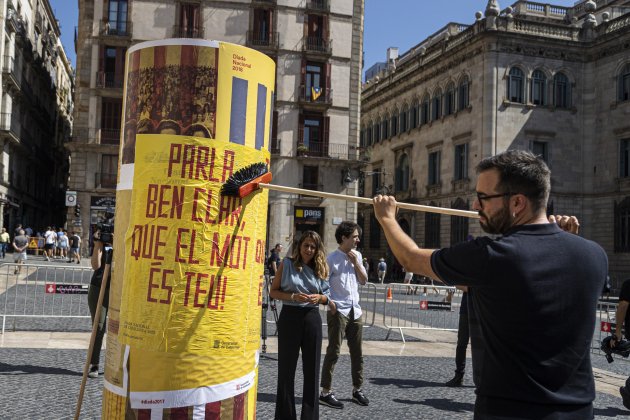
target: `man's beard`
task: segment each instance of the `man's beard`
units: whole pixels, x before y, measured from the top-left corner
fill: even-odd
[[[480,225],[485,232],[491,234],[503,234],[509,229],[513,226],[513,221],[510,215],[508,207],[503,207],[495,216],[491,218],[481,211],[479,211],[480,216],[487,218],[485,224],[480,221]]]

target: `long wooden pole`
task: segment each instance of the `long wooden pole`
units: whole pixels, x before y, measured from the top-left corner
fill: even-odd
[[[373,200],[369,198],[347,195],[297,188],[282,186],[273,184],[259,183],[258,187],[277,191],[326,198],[345,200],[368,204],[373,204]],[[409,210],[435,213],[472,218],[479,218],[478,212],[465,210],[438,207],[399,202],[397,204],[399,208]]]
[[[90,341],[88,349],[86,362],[84,367],[81,385],[75,413],[74,420],[79,420],[82,404],[86,382],[88,371],[90,366],[91,358],[93,352],[97,329],[99,324],[102,305],[109,278],[111,263],[111,254],[109,260],[105,265],[97,305],[95,312]],[[110,249],[105,252],[112,252]],[[97,351],[102,350],[98,348]]]

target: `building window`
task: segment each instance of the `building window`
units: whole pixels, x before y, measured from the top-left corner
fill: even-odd
[[[469,229],[469,218],[465,217],[457,216],[451,216],[451,231],[450,246],[467,240]],[[469,208],[468,204],[461,198],[457,198],[451,206],[453,209],[468,210]]]
[[[570,108],[571,104],[571,94],[569,81],[567,76],[562,73],[557,73],[554,77],[554,106],[557,108]]]
[[[377,143],[381,140],[380,131],[380,122],[376,122],[373,127],[373,143]]]
[[[122,100],[114,98],[102,98],[101,123],[100,144],[119,144],[120,140],[120,133],[122,109]]]
[[[391,137],[393,137],[397,135],[398,133],[398,116],[399,115],[395,114],[391,117],[391,127],[390,129],[391,133]],[[395,109],[394,112],[396,112]]]
[[[301,143],[309,152],[318,153],[322,152],[323,139],[322,134],[322,123],[321,118],[316,115],[308,115],[304,117],[303,126],[303,134]]]
[[[438,89],[435,93],[432,100],[431,108],[432,112],[432,116],[431,121],[435,121],[441,118],[442,116],[442,94],[441,90]]]
[[[415,129],[418,125],[418,114],[419,108],[417,100],[413,105],[409,112],[410,129]]]
[[[310,190],[319,190],[319,185],[318,166],[312,166],[304,165],[303,169],[302,182],[302,188]]]
[[[618,77],[618,91],[619,89],[618,98],[619,101],[626,101],[630,100],[630,64],[626,64]]]
[[[107,34],[112,35],[127,35],[127,20],[128,0],[109,0],[108,11],[108,27]]]
[[[200,4],[196,3],[181,3],[180,8],[179,30],[176,36],[190,38],[200,38],[203,36],[200,22],[201,20],[201,15]]]
[[[514,66],[509,73],[507,86],[508,100],[511,102],[520,103],[524,103],[524,79],[522,70]]]
[[[118,155],[101,155],[101,172],[96,174],[96,188],[115,188],[116,186],[118,166]]]
[[[459,85],[458,94],[458,109],[463,110],[469,106],[469,81],[467,76],[464,76],[461,81]]]
[[[533,141],[532,144],[532,153],[537,156],[540,156],[548,165],[549,161],[549,155],[548,144],[547,142],[537,141]]]
[[[381,139],[384,140],[388,139],[389,137],[389,122],[387,117],[382,121],[381,126],[381,131],[382,131],[381,135]]]
[[[441,219],[440,214],[426,212],[425,215],[425,242],[424,247],[431,249],[440,248],[440,227]],[[437,205],[431,201],[430,206],[435,206]]]
[[[454,83],[453,85],[452,83],[447,86],[446,91],[445,97],[444,112],[445,116],[452,115],[455,111],[455,90]]]
[[[408,122],[408,110],[406,106],[405,107],[401,112],[399,117],[400,127],[400,132],[403,133],[409,130]]]
[[[435,185],[439,184],[440,180],[440,151],[430,152],[428,157],[429,161],[428,170],[428,185]]]
[[[252,40],[255,46],[266,46],[271,45],[273,20],[273,10],[267,9],[254,9]]]
[[[535,70],[532,75],[531,90],[531,100],[534,105],[546,105],[546,83],[547,81],[546,76],[543,71],[539,70]]]
[[[371,146],[373,143],[373,131],[371,126],[367,128],[367,132],[366,137],[367,135],[366,142],[366,146]]]
[[[403,153],[399,159],[396,169],[395,182],[395,192],[403,192],[408,191],[409,187],[409,159],[407,154]]]
[[[468,169],[467,163],[468,157],[468,144],[464,143],[455,146],[454,151],[454,181],[463,180],[468,178],[467,168]]]
[[[370,218],[370,233],[369,244],[371,249],[379,249],[381,245],[381,228],[379,223],[373,213],[371,213]]]
[[[615,233],[614,240],[614,252],[630,252],[630,197],[627,197],[619,203],[615,202],[614,207],[614,229]]]
[[[306,100],[311,101],[315,101],[321,97],[325,98],[326,94],[322,95],[323,81],[324,83],[323,76],[324,70],[322,64],[318,63],[308,62],[305,68],[305,96]]]
[[[620,155],[619,178],[625,178],[630,177],[630,139],[624,139],[620,141]]]
[[[420,124],[423,125],[428,123],[429,122],[429,118],[430,102],[428,95],[423,99],[421,110],[421,115]]]
[[[379,194],[379,192],[381,184],[381,170],[379,169],[375,169],[372,174],[372,197],[373,197]]]

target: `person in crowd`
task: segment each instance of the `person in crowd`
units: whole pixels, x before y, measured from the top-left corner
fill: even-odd
[[[3,260],[5,258],[8,247],[11,243],[10,236],[8,232],[7,233],[6,228],[2,228],[1,230],[0,237],[0,254]]]
[[[68,237],[66,232],[65,232],[63,228],[59,228],[59,229],[57,233],[57,254],[58,258],[65,259],[67,258],[68,241]]]
[[[313,231],[305,231],[292,251],[291,257],[284,258],[277,268],[271,285],[270,296],[275,299],[282,300],[283,304],[277,325],[278,329],[278,374],[275,419],[296,419],[295,396],[294,384],[296,368],[300,351],[302,352],[302,366],[304,375],[301,419],[319,419],[318,391],[319,369],[321,356],[322,326],[318,305],[330,305],[330,310],[335,311],[335,305],[330,299],[326,258],[324,245],[319,235]]]
[[[44,254],[47,261],[54,258],[54,249],[56,244],[57,236],[56,232],[49,226],[44,234],[45,242],[44,247]]]
[[[29,238],[25,234],[24,230],[20,229],[17,236],[14,237],[12,244],[14,251],[14,262],[16,263],[16,267],[13,274],[19,274],[21,269],[21,265],[24,264],[27,259],[27,250],[28,242]]]
[[[408,285],[407,288],[406,294],[409,295],[409,294],[413,294],[414,290],[411,284],[414,274],[413,272],[405,270],[404,266],[402,270],[405,274],[404,276],[403,283]]]
[[[93,324],[94,323],[98,302],[104,274],[106,255],[111,249],[112,243],[105,243],[100,240],[100,231],[97,229],[93,235],[94,241],[94,246],[91,258],[91,266],[94,271],[92,275],[88,292],[88,304]],[[111,272],[107,281],[106,288],[102,304],[92,353],[90,363],[88,374],[89,378],[97,378],[99,373],[100,354],[104,335],[106,331],[106,324],[109,302],[109,292],[111,281]]]
[[[453,378],[446,382],[446,385],[450,387],[458,387],[463,385],[463,381],[466,363],[466,353],[470,337],[469,329],[468,308],[468,288],[465,286],[457,286],[457,288],[463,291],[459,312],[458,329],[455,363],[456,364],[455,375]]]
[[[377,267],[377,271],[378,279],[379,283],[383,284],[384,282],[387,270],[387,265],[384,259],[385,258],[380,258]]]
[[[283,247],[283,245],[278,242],[270,252],[270,255],[267,261],[267,265],[270,277],[274,277],[281,261],[280,257]]]
[[[20,230],[24,230],[22,226],[22,224],[17,224],[17,225],[14,230],[14,237],[20,235]]]
[[[343,409],[343,404],[335,396],[332,390],[332,380],[334,369],[339,357],[342,341],[345,334],[350,353],[352,382],[353,386],[352,400],[359,405],[366,406],[370,403],[362,389],[364,379],[363,370],[362,338],[363,322],[362,312],[359,302],[358,284],[365,285],[367,281],[367,273],[362,264],[362,254],[356,250],[361,233],[361,227],[354,222],[344,221],[336,228],[335,237],[339,246],[336,250],[329,254],[327,260],[330,271],[329,281],[331,290],[331,301],[335,303],[336,310],[327,311],[328,339],[328,344],[322,368],[320,403],[335,409]]]
[[[607,255],[599,245],[578,236],[579,222],[574,216],[546,216],[550,186],[550,170],[542,159],[527,151],[511,150],[481,160],[477,167],[476,198],[472,206],[479,214],[479,223],[484,231],[500,238],[481,237],[440,250],[420,249],[400,227],[396,219],[396,199],[391,196],[376,196],[373,200],[375,215],[382,227],[391,250],[397,259],[408,269],[452,285],[472,287],[472,301],[478,321],[473,327],[481,329],[480,336],[484,346],[481,358],[476,358],[473,340],[473,367],[481,373],[476,385],[475,418],[504,418],[521,417],[525,412],[529,418],[592,419],[595,390],[590,354],[598,299],[608,270]]]
[[[81,238],[76,231],[72,231],[69,240],[70,249],[68,257],[68,262],[72,263],[76,257],[77,262],[75,263],[80,264],[81,260],[80,253]]]
[[[619,296],[619,300],[616,312],[616,316],[615,341],[610,342],[612,346],[623,339],[622,331],[625,331],[626,339],[630,339],[630,311],[627,310],[630,305],[630,279],[623,282]],[[630,377],[628,377],[625,382],[624,386],[620,387],[620,393],[624,407],[630,410]]]

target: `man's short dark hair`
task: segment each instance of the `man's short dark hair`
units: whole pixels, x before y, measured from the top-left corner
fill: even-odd
[[[533,210],[536,214],[542,209],[546,209],[550,191],[550,171],[547,165],[542,158],[528,151],[522,150],[509,150],[484,159],[476,166],[477,174],[488,170],[495,169],[499,172],[500,178],[497,188],[498,192],[507,193],[522,194],[529,198],[533,206]]]
[[[343,240],[342,236],[350,237],[355,230],[358,230],[359,235],[361,235],[362,231],[361,227],[356,223],[349,221],[343,221],[337,228],[335,233],[335,237],[338,244],[341,244]]]

